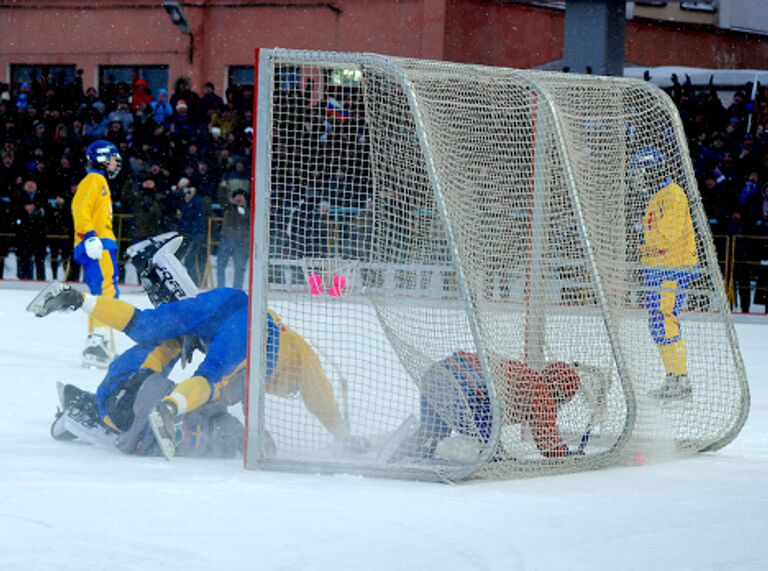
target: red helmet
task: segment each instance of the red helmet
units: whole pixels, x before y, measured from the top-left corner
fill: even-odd
[[[552,386],[556,402],[560,406],[571,400],[580,387],[580,377],[572,365],[564,362],[554,362],[547,365],[542,372],[545,380]]]

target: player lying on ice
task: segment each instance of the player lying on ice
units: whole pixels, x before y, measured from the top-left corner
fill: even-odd
[[[149,426],[149,414],[176,385],[161,372],[154,371],[154,367],[161,365],[151,347],[136,345],[116,358],[95,394],[80,389],[73,385],[59,385],[60,408],[51,427],[51,435],[58,440],[79,439],[88,443],[114,446],[124,453],[139,455],[160,455],[162,452]],[[242,399],[243,379],[235,379],[227,388],[227,397],[207,403],[183,418],[177,426],[177,454],[187,456],[229,458],[242,454],[244,427],[238,419],[227,412],[228,405]],[[175,355],[164,369],[171,369],[178,359],[180,343],[170,342],[157,348],[166,356]]]
[[[413,435],[402,443],[398,456],[432,457],[439,443],[454,432],[485,442],[490,438],[492,415],[486,380],[477,354],[459,350],[432,365],[421,378],[420,425]],[[539,453],[547,458],[560,458],[583,452],[583,445],[571,450],[561,437],[557,423],[559,408],[570,401],[582,385],[577,371],[578,365],[552,361],[539,373],[521,361],[499,359],[492,367],[503,372],[506,382],[504,386],[496,386],[502,400],[503,424],[525,424],[531,432]]]
[[[176,453],[178,444],[176,425],[187,415],[209,403],[232,398],[232,384],[244,375],[247,349],[248,296],[240,290],[219,288],[187,297],[183,284],[193,283],[173,254],[182,238],[170,233],[133,247],[132,263],[137,266],[142,284],[156,307],[141,311],[125,301],[82,294],[68,285],[55,282],[46,287],[26,308],[40,318],[55,311],[84,310],[110,326],[123,332],[139,345],[151,347],[164,354],[180,353],[190,339],[207,354],[194,374],[170,390],[148,415],[150,426],[164,455],[169,459]],[[298,333],[283,323],[271,309],[267,312],[267,393],[284,397],[299,393],[307,409],[350,451],[365,451],[367,440],[351,436],[342,418],[330,383],[314,350]],[[164,359],[155,361],[153,370],[168,366]],[[99,410],[100,418],[111,418],[108,410]],[[110,384],[109,372],[104,384]],[[235,392],[242,398],[242,390]]]

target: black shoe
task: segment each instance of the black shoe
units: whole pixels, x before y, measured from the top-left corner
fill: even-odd
[[[26,310],[35,314],[36,317],[44,317],[56,311],[64,312],[73,311],[81,307],[83,303],[83,297],[81,293],[70,286],[70,285],[59,282],[53,282],[48,285],[31,301]]]

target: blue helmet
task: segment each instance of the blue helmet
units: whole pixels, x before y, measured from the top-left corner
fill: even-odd
[[[665,158],[662,152],[656,147],[642,147],[633,157],[630,163],[630,167],[632,170],[644,172],[655,170],[661,168],[665,161]]]
[[[86,157],[89,167],[105,171],[107,175],[110,179],[115,178],[121,170],[122,162],[122,158],[116,146],[109,141],[101,140],[96,140],[89,145],[86,151]],[[107,167],[113,156],[116,160],[116,168],[108,172]]]

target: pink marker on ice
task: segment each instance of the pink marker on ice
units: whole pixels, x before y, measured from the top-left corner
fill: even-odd
[[[323,280],[320,274],[315,273],[310,275],[307,279],[308,284],[311,295],[316,296],[322,294],[324,290]]]
[[[333,284],[339,291],[343,291],[346,287],[347,283],[347,278],[343,275],[336,275],[333,279]]]
[[[346,277],[342,275],[337,275],[332,278],[333,286],[329,289],[328,293],[333,297],[339,297],[344,293],[347,283]]]

